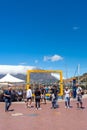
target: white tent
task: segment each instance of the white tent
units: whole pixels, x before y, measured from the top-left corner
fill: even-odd
[[[13,76],[8,73],[8,74],[4,76],[4,77],[0,79],[0,83],[24,83],[25,81],[17,78]]]

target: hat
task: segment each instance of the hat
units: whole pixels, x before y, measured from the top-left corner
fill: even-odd
[[[65,87],[65,89],[68,89],[68,87]]]

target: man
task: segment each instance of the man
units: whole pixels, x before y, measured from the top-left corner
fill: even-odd
[[[77,108],[80,108],[78,107],[83,108],[82,104],[83,106],[82,99],[82,89],[78,84],[77,87],[76,93],[77,101]]]
[[[40,91],[41,89],[41,101],[45,100],[44,101],[45,105],[46,103],[46,91],[44,87],[45,86],[41,86]]]
[[[56,109],[54,108],[58,108],[58,101],[57,103],[58,97],[58,91],[57,86],[53,85],[53,87],[51,89],[51,95],[52,107],[52,108]]]
[[[9,86],[7,90],[4,91],[4,95],[5,105],[5,111],[6,113],[11,105],[11,89],[13,89]]]

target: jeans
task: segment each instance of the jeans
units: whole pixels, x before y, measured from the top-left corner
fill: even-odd
[[[5,99],[5,111],[9,111],[8,110],[11,104],[11,100],[9,99]]]
[[[70,97],[65,97],[65,105],[66,107],[70,107]]]
[[[35,106],[37,109],[40,108],[40,97],[39,99],[35,99]]]
[[[52,108],[55,108],[56,100],[54,98],[52,101]]]

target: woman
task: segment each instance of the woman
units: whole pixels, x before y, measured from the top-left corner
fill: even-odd
[[[36,88],[35,93],[35,105],[36,109],[41,109],[40,106],[41,93],[39,89],[40,88]]]
[[[30,107],[31,107],[32,99],[32,91],[30,86],[29,88],[26,92],[26,97],[27,99],[26,104],[27,108]]]
[[[69,89],[67,88],[69,87],[66,87],[64,92],[65,96],[65,108],[70,108],[70,95],[71,93]]]

